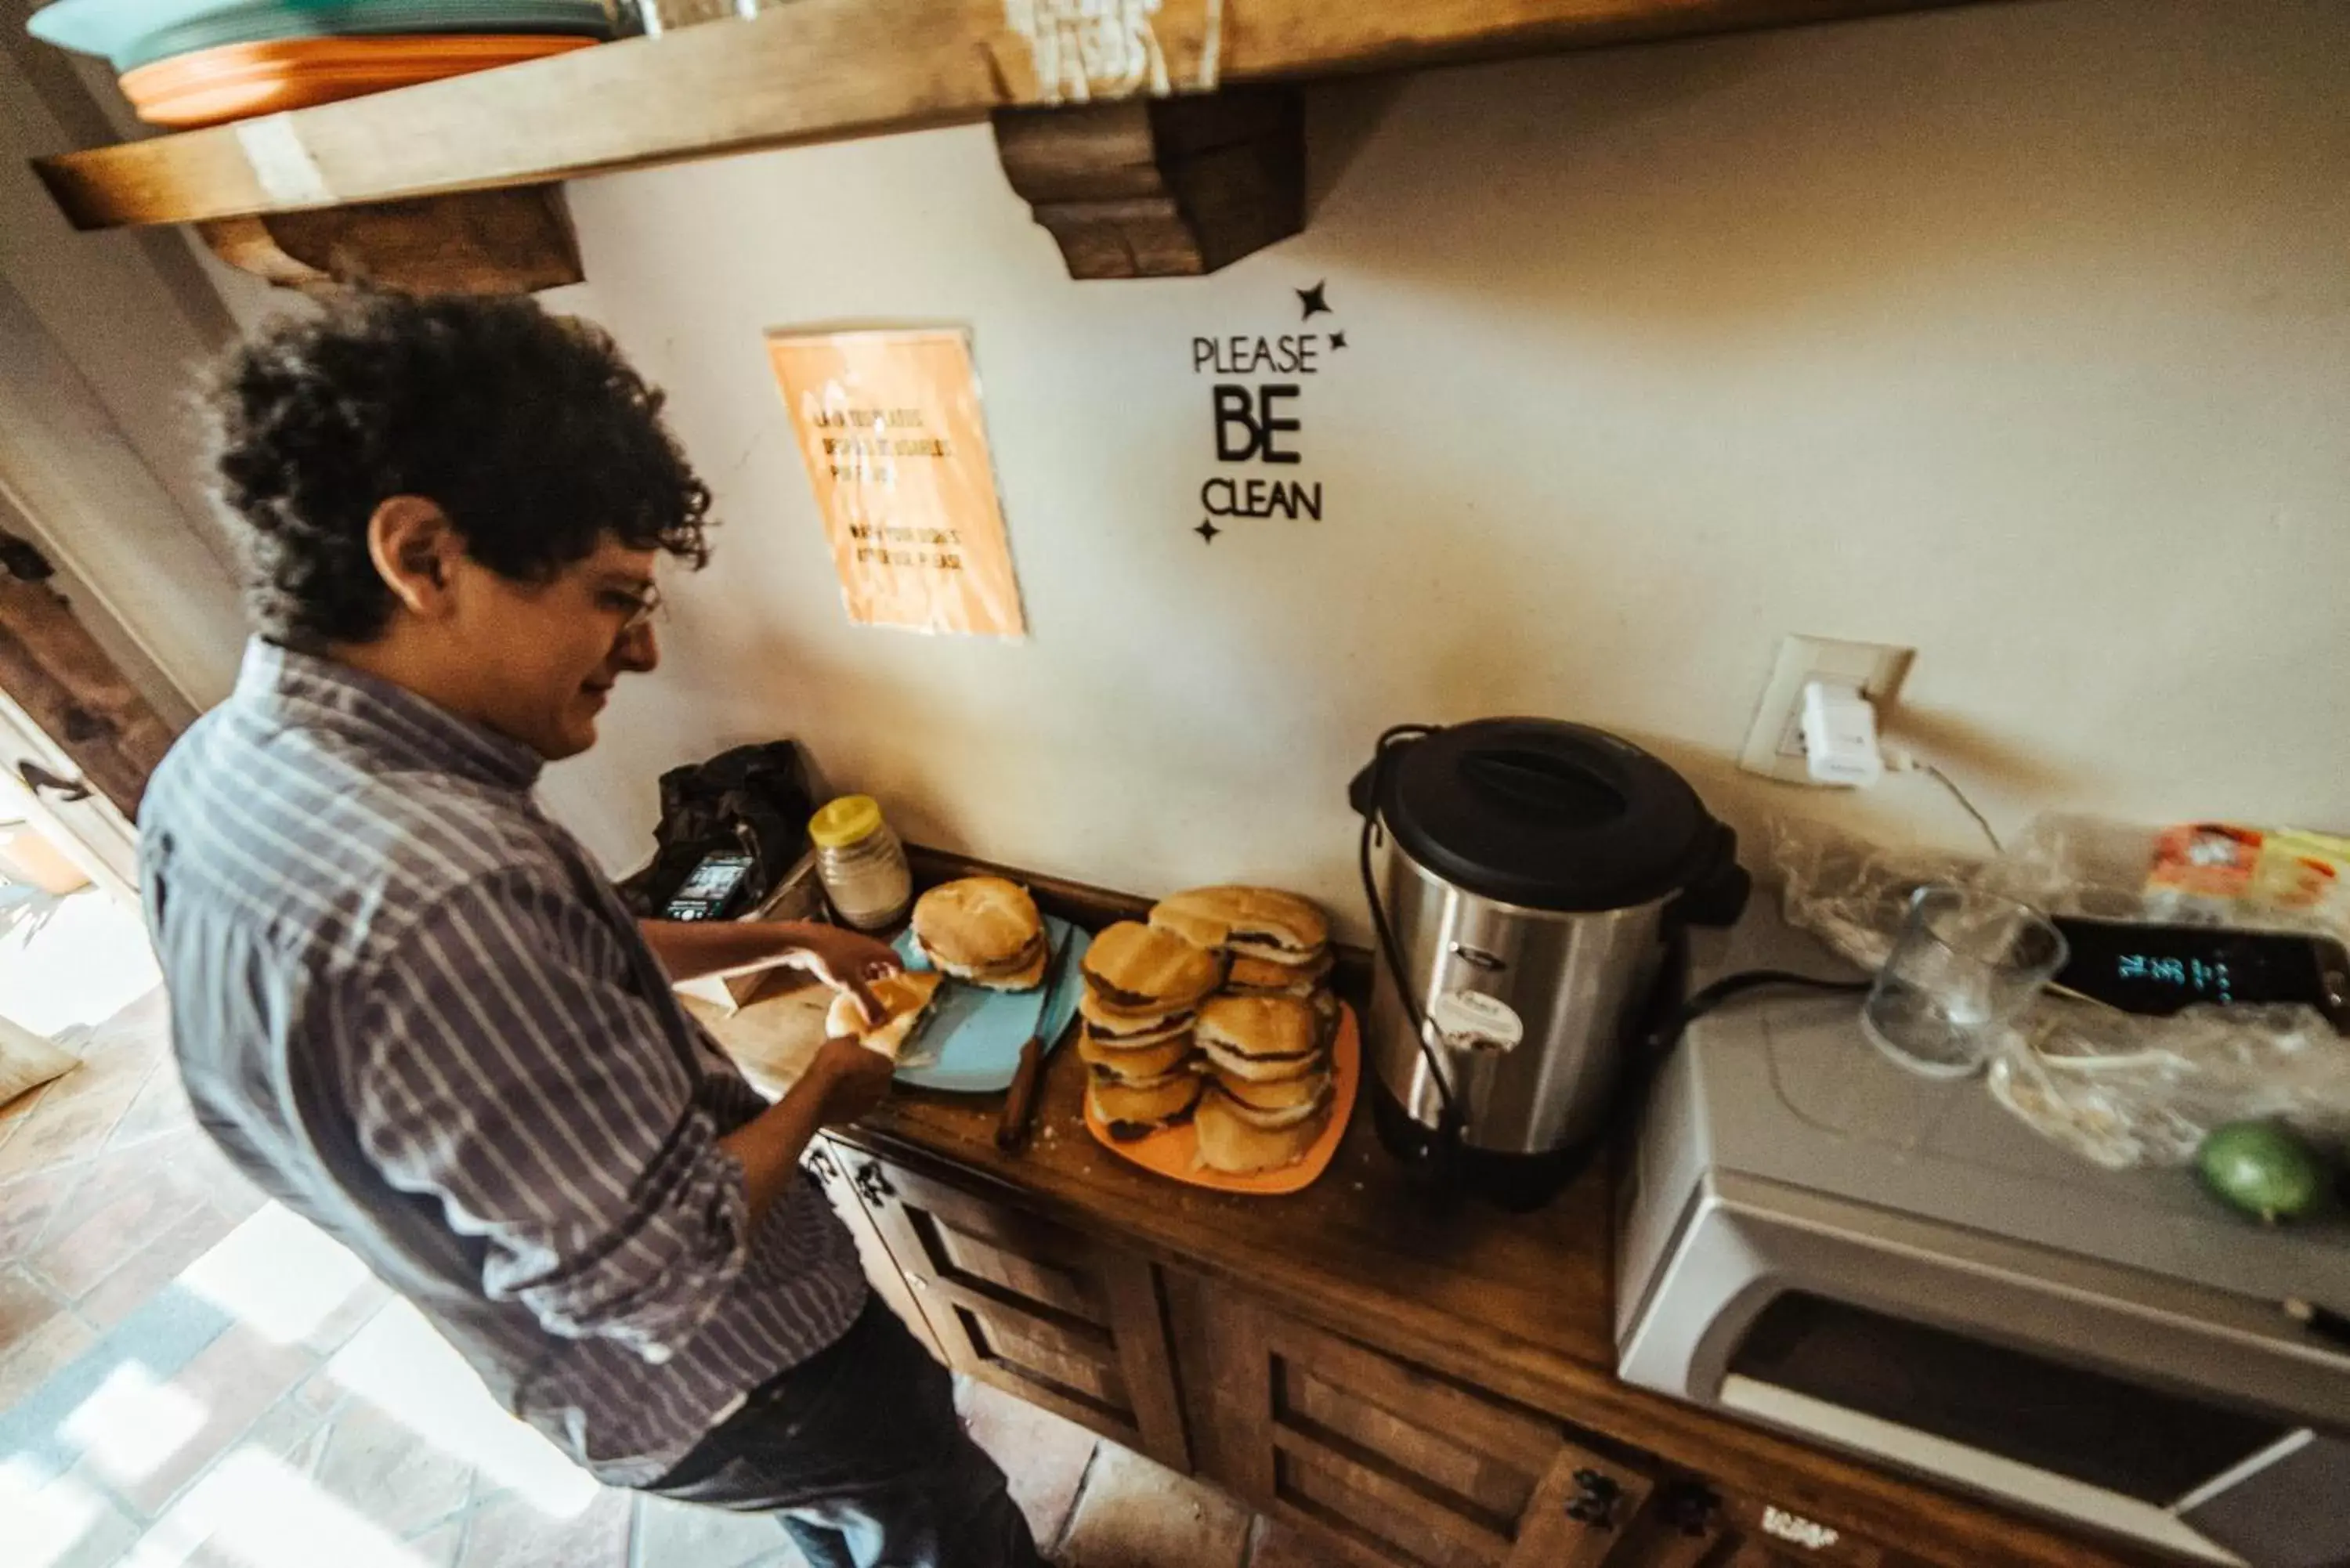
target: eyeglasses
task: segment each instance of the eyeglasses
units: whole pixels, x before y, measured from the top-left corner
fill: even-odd
[[[616,588],[608,591],[605,597],[607,604],[615,608],[626,608],[619,628],[619,636],[628,637],[649,626],[663,607],[664,600],[657,586],[647,585],[642,591],[634,593]]]

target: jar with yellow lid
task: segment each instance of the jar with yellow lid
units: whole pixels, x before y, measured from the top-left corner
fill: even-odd
[[[912,897],[911,877],[902,845],[885,820],[878,802],[867,794],[837,797],[819,809],[809,821],[809,835],[815,845],[818,874],[835,912],[843,923],[862,931],[884,929],[905,916]]]

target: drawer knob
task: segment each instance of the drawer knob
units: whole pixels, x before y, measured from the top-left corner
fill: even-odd
[[[868,1163],[857,1169],[853,1181],[856,1191],[868,1205],[878,1208],[895,1196],[895,1191],[883,1176],[878,1164]]]
[[[1714,1528],[1721,1505],[1718,1495],[1702,1484],[1691,1481],[1679,1483],[1672,1488],[1664,1501],[1663,1517],[1669,1527],[1687,1536],[1702,1536]]]
[[[1611,1528],[1621,1494],[1620,1484],[1610,1476],[1586,1468],[1573,1472],[1572,1478],[1577,1488],[1575,1495],[1566,1503],[1565,1511],[1570,1519],[1595,1528]]]

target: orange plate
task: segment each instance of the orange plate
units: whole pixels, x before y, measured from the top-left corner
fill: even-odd
[[[1090,1096],[1086,1100],[1086,1126],[1098,1142],[1116,1154],[1155,1173],[1202,1188],[1253,1195],[1282,1195],[1302,1190],[1316,1180],[1329,1165],[1345,1133],[1353,1110],[1360,1073],[1360,1045],[1357,1018],[1351,1006],[1342,1003],[1340,1023],[1332,1045],[1334,1109],[1323,1133],[1300,1161],[1275,1170],[1250,1175],[1233,1175],[1194,1168],[1196,1132],[1189,1122],[1126,1143],[1114,1139],[1094,1111]]]
[[[185,130],[329,102],[570,51],[598,42],[591,37],[555,35],[400,35],[289,38],[223,46],[161,59],[123,74],[119,83],[142,120]]]

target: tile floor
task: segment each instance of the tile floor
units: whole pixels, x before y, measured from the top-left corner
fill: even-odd
[[[166,1052],[163,1003],[137,919],[94,892],[31,902],[0,890],[0,1015],[75,1044],[84,1065],[0,1109],[0,1530],[7,1568],[786,1568],[801,1561],[772,1522],[598,1488],[494,1404],[439,1337],[339,1247],[252,1189],[193,1128]],[[1070,1568],[1307,1568],[1325,1560],[1304,1541],[1217,1493],[1023,1403],[966,1382],[959,1394],[968,1427],[1005,1468],[1041,1543]]]

